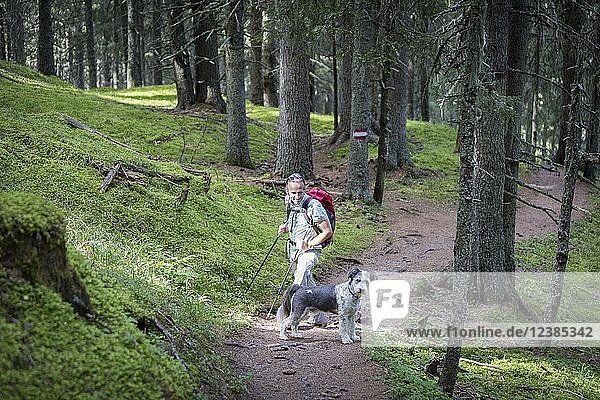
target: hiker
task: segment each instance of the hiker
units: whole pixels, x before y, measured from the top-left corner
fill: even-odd
[[[286,222],[279,227],[279,234],[288,232],[289,236],[286,247],[287,255],[291,263],[296,263],[296,268],[294,274],[294,283],[303,286],[316,286],[316,282],[312,274],[312,268],[318,264],[323,245],[333,234],[333,230],[325,208],[318,200],[312,199],[305,193],[306,187],[306,182],[301,174],[295,173],[286,178],[286,207],[288,214]],[[315,318],[314,324],[320,325],[327,322],[326,314],[320,313]]]

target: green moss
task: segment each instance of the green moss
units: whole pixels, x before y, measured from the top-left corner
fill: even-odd
[[[51,239],[49,233],[53,232],[63,236],[65,224],[64,216],[61,210],[34,194],[19,192],[0,192],[0,246],[3,245],[8,238],[17,234],[20,236],[29,236],[36,233],[39,233],[45,236],[47,240]],[[0,247],[0,255],[2,252],[2,247]]]

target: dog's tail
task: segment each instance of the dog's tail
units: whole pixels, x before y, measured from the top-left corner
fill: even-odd
[[[279,324],[286,318],[290,315],[291,311],[291,301],[292,297],[301,286],[297,284],[291,284],[285,291],[283,295],[282,303],[277,312],[277,319]]]

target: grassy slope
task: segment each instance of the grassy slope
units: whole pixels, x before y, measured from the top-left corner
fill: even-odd
[[[238,384],[230,378],[214,344],[223,331],[239,328],[247,315],[272,297],[271,281],[279,282],[287,267],[281,240],[244,302],[236,297],[247,285],[276,234],[276,228],[284,216],[281,201],[262,195],[260,189],[240,184],[216,167],[224,154],[224,124],[216,117],[210,120],[173,115],[123,103],[139,101],[160,106],[175,99],[172,87],[148,88],[120,93],[79,91],[55,79],[42,77],[27,69],[0,62],[0,190],[31,192],[57,205],[66,215],[71,260],[86,284],[102,325],[95,326],[73,316],[71,309],[48,290],[13,284],[0,275],[0,398],[181,398],[202,397],[201,391],[213,394]],[[119,160],[161,173],[191,177],[189,198],[182,208],[175,205],[182,188],[158,178],[150,178],[146,186],[113,184],[105,194],[97,191],[104,177],[97,165],[110,166]],[[258,162],[271,158],[275,131],[257,126],[249,127],[253,161]],[[355,250],[353,237],[357,235],[352,214],[342,213],[332,254]],[[178,335],[177,349],[188,365],[187,371],[169,354],[170,347],[152,321],[158,318],[170,332]],[[134,148],[137,152],[116,145],[99,136],[67,125],[60,112],[70,116],[107,135]],[[185,164],[208,171],[213,176],[209,192],[205,193],[203,179],[186,174],[175,161],[181,158]]]
[[[271,297],[269,281],[279,282],[286,267],[281,242],[269,259],[247,301],[241,302],[234,295],[245,287],[274,237],[274,228],[282,217],[281,202],[263,196],[258,190],[238,184],[217,168],[223,153],[225,125],[213,117],[209,120],[154,112],[145,107],[173,107],[175,98],[173,86],[153,87],[124,91],[100,90],[87,93],[26,70],[0,63],[0,189],[34,192],[59,206],[67,216],[71,260],[85,281],[103,325],[95,326],[76,318],[69,307],[46,289],[11,284],[0,274],[0,372],[0,397],[12,398],[123,398],[202,397],[202,392],[218,396],[216,387],[225,385],[227,367],[215,351],[214,343],[222,331],[239,327],[247,314]],[[501,366],[508,375],[465,363],[466,374],[459,375],[459,386],[470,393],[501,398],[564,398],[562,388],[592,396],[599,395],[592,383],[600,378],[598,372],[579,363],[571,352],[478,350],[466,352],[469,358]],[[455,197],[457,157],[452,152],[455,134],[445,126],[413,122],[407,128],[417,142],[413,158],[419,169],[433,171],[427,180],[404,176],[388,183],[387,188],[451,202]],[[185,207],[176,207],[175,200],[181,189],[153,177],[146,187],[117,185],[101,195],[97,189],[103,177],[95,166],[98,161],[111,166],[117,159],[169,174],[186,175],[174,161],[181,158],[183,163],[207,170],[214,176],[209,194],[204,193],[202,180],[193,176],[190,195]],[[400,348],[372,352],[373,357],[388,366],[390,386],[398,397],[431,399],[441,396],[434,381],[422,372],[423,362],[442,352],[418,348],[414,355]],[[275,134],[271,128],[277,117],[276,109],[248,106],[248,115],[262,123],[249,126],[252,157],[256,164],[271,158]],[[340,204],[336,242],[327,258],[355,251],[354,237],[373,231],[363,220],[359,231],[351,205]],[[576,244],[570,268],[581,269],[588,267],[582,254],[600,254],[589,233],[598,231],[595,225],[577,224]],[[173,332],[180,332],[177,347],[189,366],[188,371],[165,353],[170,347],[148,321],[157,317]],[[153,161],[86,132],[68,127],[58,113],[65,113],[159,161]],[[522,251],[522,261],[534,269],[548,260],[553,251],[551,239],[523,244],[536,249],[537,258],[524,258],[533,252]],[[312,116],[312,131],[324,135],[331,129],[330,117]],[[235,389],[239,382],[228,380],[229,390]],[[339,157],[348,150],[340,149],[332,157]],[[169,324],[164,315],[172,317],[177,324]],[[538,387],[532,391],[523,391],[522,386]]]

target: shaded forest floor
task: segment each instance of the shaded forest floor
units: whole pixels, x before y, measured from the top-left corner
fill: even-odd
[[[227,341],[234,369],[240,375],[248,377],[248,391],[240,397],[255,399],[355,399],[359,398],[390,399],[392,395],[384,380],[385,374],[383,367],[368,359],[360,344],[342,345],[339,339],[337,319],[333,315],[327,328],[313,328],[301,323],[303,338],[284,341],[278,340],[278,326],[273,318],[266,320],[264,314],[253,317],[253,326]],[[375,271],[433,271],[442,269],[451,263],[456,222],[456,206],[440,205],[429,201],[407,197],[397,191],[386,193],[384,200],[384,221],[389,229],[380,230],[372,246],[365,252],[349,256],[349,260],[356,260],[363,269]],[[540,236],[555,231],[556,225],[544,212],[518,203],[516,236],[518,240]],[[537,168],[525,178],[528,183],[560,199],[562,191],[562,175]],[[323,165],[324,155],[316,154],[315,171],[329,190],[342,192],[346,173],[344,168]],[[534,191],[520,188],[520,196],[528,202],[543,207],[559,211],[559,203]],[[339,260],[320,279],[320,283],[338,283],[345,280],[348,260]],[[589,190],[584,184],[578,183],[574,202],[578,207],[590,208]],[[388,174],[388,179],[398,179],[402,172]],[[573,218],[583,218],[583,213],[574,211]]]

